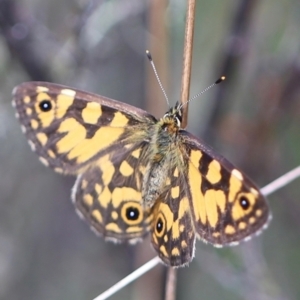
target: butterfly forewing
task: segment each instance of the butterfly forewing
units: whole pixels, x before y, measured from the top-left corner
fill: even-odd
[[[107,153],[118,144],[122,143],[125,145],[129,142],[128,137],[133,140],[136,132],[142,133],[135,138],[142,140],[146,138],[143,134],[148,126],[156,122],[155,118],[142,110],[104,97],[55,84],[42,82],[29,82],[22,84],[15,88],[13,94],[18,116],[32,149],[39,155],[42,162],[59,172],[66,173],[78,173],[95,159]]]

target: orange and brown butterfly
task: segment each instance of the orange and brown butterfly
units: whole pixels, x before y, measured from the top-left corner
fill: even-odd
[[[267,225],[270,215],[266,200],[255,185],[241,172],[221,156],[217,155],[211,148],[188,132],[181,128],[182,116],[182,107],[177,104],[158,120],[147,112],[133,106],[90,93],[52,83],[40,82],[27,82],[16,87],[13,92],[13,103],[24,132],[33,151],[37,153],[42,163],[60,173],[78,176],[72,192],[72,199],[80,216],[87,221],[95,232],[112,241],[134,243],[150,232],[152,245],[163,262],[171,266],[182,266],[188,264],[194,256],[195,240],[198,238],[215,246],[234,245],[260,232]]]

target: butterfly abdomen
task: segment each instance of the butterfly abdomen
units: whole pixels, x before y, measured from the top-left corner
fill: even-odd
[[[147,166],[143,181],[142,190],[143,205],[146,207],[152,207],[158,198],[165,188],[165,184],[167,176],[166,168],[167,164],[165,158],[160,161],[161,162],[156,162],[152,163]]]

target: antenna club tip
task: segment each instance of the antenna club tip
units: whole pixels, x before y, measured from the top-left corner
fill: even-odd
[[[218,84],[225,80],[227,78],[224,76],[220,77],[215,83],[216,84]]]
[[[146,50],[146,54],[149,60],[152,61],[152,57],[150,51],[148,50]]]

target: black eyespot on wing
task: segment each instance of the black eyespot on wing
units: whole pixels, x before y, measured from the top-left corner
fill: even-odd
[[[163,230],[164,225],[162,219],[160,218],[158,218],[156,225],[156,231],[159,233],[161,233]]]
[[[51,101],[47,100],[42,100],[39,105],[39,106],[41,110],[41,111],[46,112],[50,111],[52,108],[52,106]]]
[[[140,212],[139,211],[136,207],[128,207],[126,210],[126,216],[128,220],[134,221],[138,219],[139,217]]]
[[[240,206],[243,208],[241,209],[247,210],[249,208],[250,204],[249,200],[244,196],[242,196],[239,200]]]

